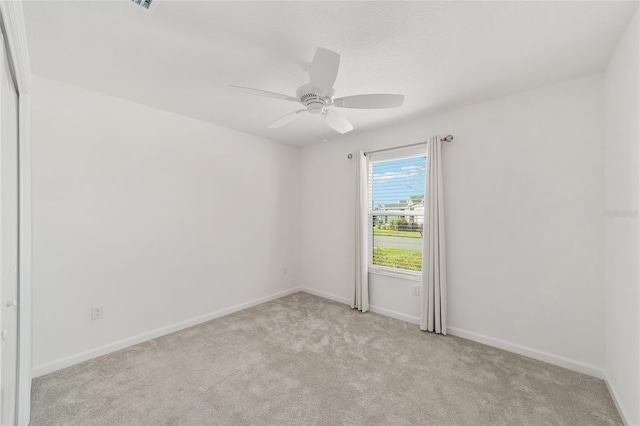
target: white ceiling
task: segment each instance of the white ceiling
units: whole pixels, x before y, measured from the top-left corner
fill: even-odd
[[[228,84],[247,86],[295,96],[296,88],[309,80],[305,70],[317,47],[325,47],[341,54],[341,66],[335,86],[336,97],[365,93],[404,93],[405,103],[402,108],[382,110],[339,109],[359,132],[413,119],[437,111],[489,99],[603,69],[638,2],[592,2],[281,2],[161,1],[152,14],[129,0],[111,1],[30,1],[24,4],[32,70],[36,74],[279,141],[302,146],[322,141],[324,130],[321,117],[307,115],[280,129],[266,129],[269,123],[299,106],[288,102],[235,93]],[[329,129],[328,140],[341,137]]]

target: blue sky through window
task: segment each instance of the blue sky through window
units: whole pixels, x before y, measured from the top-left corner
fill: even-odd
[[[404,201],[410,196],[420,195],[424,195],[426,160],[426,156],[419,156],[395,160],[375,162],[372,165],[372,171],[373,207],[375,208],[382,204],[392,204]]]

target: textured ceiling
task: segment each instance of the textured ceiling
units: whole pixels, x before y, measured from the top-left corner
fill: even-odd
[[[409,120],[441,110],[485,100],[603,69],[638,2],[595,2],[247,2],[161,1],[152,13],[128,0],[112,1],[27,1],[24,6],[32,69],[35,74],[294,145],[308,145],[324,139],[322,117],[307,115],[280,129],[266,129],[273,120],[298,108],[296,104],[237,93],[226,86],[233,84],[293,95],[297,87],[309,81],[305,70],[318,46],[333,50],[341,55],[341,64],[335,87],[336,97],[365,93],[404,93],[405,103],[402,108],[382,110],[339,109],[359,132]],[[340,135],[329,129],[327,139],[340,139]]]

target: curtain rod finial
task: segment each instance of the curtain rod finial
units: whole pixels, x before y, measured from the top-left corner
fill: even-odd
[[[353,154],[349,153],[347,156],[348,159],[352,159],[353,158]]]
[[[448,143],[452,142],[454,138],[453,137],[452,135],[447,135],[447,136],[441,139],[441,141],[447,142]]]

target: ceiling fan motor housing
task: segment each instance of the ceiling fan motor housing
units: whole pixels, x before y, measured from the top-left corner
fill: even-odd
[[[314,114],[318,114],[322,113],[324,108],[332,104],[334,91],[333,88],[330,94],[327,94],[323,91],[314,87],[310,84],[306,84],[297,88],[296,95],[302,104],[306,106],[308,111]]]

